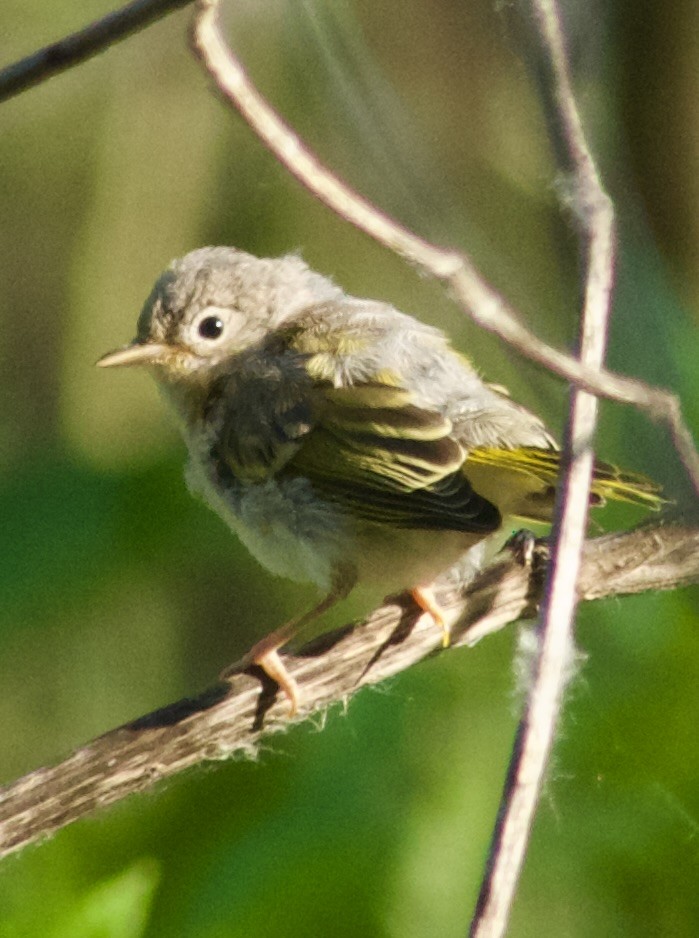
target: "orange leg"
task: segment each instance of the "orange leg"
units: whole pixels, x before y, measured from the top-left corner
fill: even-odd
[[[336,583],[330,593],[315,606],[307,612],[270,633],[254,645],[240,661],[224,671],[221,677],[225,678],[245,670],[252,665],[260,666],[270,678],[276,682],[289,701],[289,718],[297,714],[301,696],[298,685],[284,664],[278,650],[290,641],[307,625],[330,608],[337,602],[347,596],[355,582],[355,578],[343,569],[337,573]]]
[[[435,623],[442,631],[442,644],[445,648],[449,646],[450,642],[450,629],[446,622],[442,611],[436,598],[433,590],[429,587],[416,587],[409,591],[413,599],[419,608],[431,615]]]
[[[300,691],[297,683],[284,664],[276,647],[268,648],[260,647],[265,645],[265,640],[263,640],[253,647],[243,660],[247,666],[254,664],[262,668],[269,677],[276,682],[289,701],[289,709],[288,714],[290,718],[296,715],[300,700]]]

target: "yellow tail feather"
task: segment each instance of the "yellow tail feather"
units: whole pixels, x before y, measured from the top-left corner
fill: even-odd
[[[516,449],[480,448],[470,451],[463,470],[476,491],[496,505],[502,513],[536,521],[550,521],[553,506],[556,482],[560,471],[561,453],[554,450],[524,447]],[[608,499],[639,505],[651,510],[658,510],[665,502],[656,483],[640,474],[623,471],[612,465],[597,460],[591,489],[594,503],[599,505]]]

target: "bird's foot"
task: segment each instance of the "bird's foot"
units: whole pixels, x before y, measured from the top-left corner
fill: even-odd
[[[220,676],[224,680],[243,672],[254,666],[261,668],[268,677],[277,684],[279,688],[289,701],[288,717],[292,718],[297,714],[301,697],[301,693],[297,683],[286,667],[279,653],[278,649],[290,639],[287,627],[282,627],[264,638],[250,649],[242,659],[224,670]]]
[[[417,587],[410,590],[410,594],[420,609],[431,615],[436,626],[440,628],[442,632],[442,647],[449,647],[451,640],[451,630],[444,617],[443,612],[432,588],[428,587]]]

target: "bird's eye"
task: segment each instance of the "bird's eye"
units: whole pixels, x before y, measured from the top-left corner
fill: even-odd
[[[222,334],[224,330],[224,322],[219,316],[211,315],[202,319],[198,326],[198,333],[202,338],[212,340],[218,339]]]

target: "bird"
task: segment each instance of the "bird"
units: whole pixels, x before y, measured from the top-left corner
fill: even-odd
[[[98,360],[99,367],[143,366],[150,371],[173,408],[188,450],[187,485],[219,514],[255,558],[273,574],[317,586],[320,598],[310,609],[266,635],[249,650],[239,667],[260,666],[288,698],[290,715],[297,712],[301,695],[278,650],[359,584],[379,585],[385,595],[408,592],[450,640],[432,586],[436,578],[482,541],[493,537],[512,519],[550,523],[561,456],[555,440],[539,417],[511,399],[503,388],[484,380],[469,359],[452,348],[445,334],[384,302],[347,295],[333,280],[312,270],[297,254],[262,259],[232,246],[201,247],[172,262],[157,280],[139,315],[135,339]],[[596,462],[590,502],[599,505],[609,498],[657,509],[662,501],[658,486],[645,477]]]

